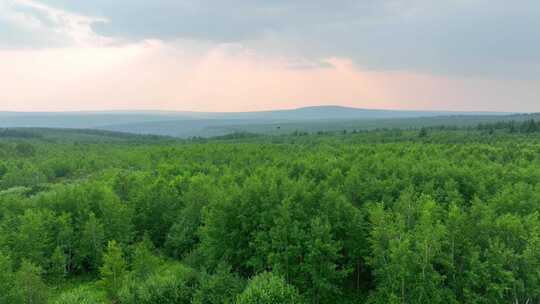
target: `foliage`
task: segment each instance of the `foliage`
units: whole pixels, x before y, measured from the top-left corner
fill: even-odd
[[[135,245],[133,251],[132,264],[131,262],[132,275],[139,280],[145,280],[156,272],[161,264],[160,258],[154,255],[152,251],[154,250],[153,245],[149,239],[145,237],[143,240]]]
[[[237,297],[236,302],[238,304],[298,304],[304,302],[296,289],[285,282],[283,278],[269,273],[263,273],[251,279],[245,290]]]
[[[50,259],[50,268],[49,275],[51,276],[58,281],[60,281],[64,279],[67,274],[68,269],[67,268],[67,260],[65,254],[60,247],[56,247]]]
[[[19,270],[15,274],[15,292],[16,303],[27,304],[43,304],[47,303],[47,288],[41,278],[42,271],[41,268],[30,262],[23,260]]]
[[[167,265],[167,269],[163,269],[140,282],[128,282],[120,292],[119,298],[121,303],[126,304],[151,304],[155,303],[172,304],[187,304],[192,303],[193,297],[198,285],[199,278],[197,273],[193,270],[181,265]]]
[[[86,288],[80,287],[73,290],[67,291],[61,294],[56,300],[51,303],[53,304],[107,304],[106,300],[100,295],[94,291],[88,289]]]
[[[196,139],[184,142],[87,131],[65,131],[65,137],[50,137],[54,130],[28,130],[42,136],[28,136],[23,133],[3,133],[0,144],[0,303],[83,303],[261,303],[285,301],[315,303],[540,303],[540,126],[537,121],[517,116],[515,121],[488,123],[474,127],[427,126],[423,129],[397,129],[313,134],[300,131],[289,136],[232,136],[213,139]]]
[[[116,298],[119,289],[121,288],[126,275],[127,267],[126,262],[123,256],[122,250],[115,241],[109,241],[104,254],[103,259],[103,264],[100,269],[100,283],[112,298]]]
[[[236,274],[232,272],[230,266],[223,263],[220,263],[214,274],[209,274],[205,273],[201,276],[200,285],[194,297],[193,303],[198,304],[229,304],[234,303],[235,296],[238,294],[244,289],[244,281]]]
[[[0,294],[0,303],[9,303],[14,302],[14,295],[15,291],[14,286],[14,277],[12,261],[9,257],[5,255],[0,252],[0,290],[2,291]]]

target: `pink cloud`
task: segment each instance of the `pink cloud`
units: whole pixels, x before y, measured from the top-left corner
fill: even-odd
[[[0,51],[0,110],[33,111],[144,109],[218,111],[242,111],[297,107],[310,105],[333,104],[370,108],[473,110],[529,111],[540,110],[537,99],[540,94],[540,82],[536,80],[507,80],[447,77],[403,71],[367,71],[357,67],[347,58],[328,58],[325,65],[312,64],[309,68],[292,68],[299,59],[264,56],[238,46],[222,45],[209,46],[190,42],[164,43],[160,41],[146,41],[141,43],[103,47],[87,47],[75,46],[67,48],[36,50]]]

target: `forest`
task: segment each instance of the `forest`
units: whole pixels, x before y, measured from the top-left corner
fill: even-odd
[[[97,131],[22,129],[0,130],[0,303],[51,304],[132,304],[136,303],[257,304],[290,303],[312,304],[339,303],[476,303],[481,304],[504,303],[525,304],[540,303],[540,122],[528,121],[484,124],[473,127],[439,127],[307,133],[274,136],[250,134],[235,134],[210,139],[196,138],[185,140]]]

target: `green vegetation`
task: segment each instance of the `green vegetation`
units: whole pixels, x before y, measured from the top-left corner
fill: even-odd
[[[532,119],[459,127],[454,126],[345,132],[296,133],[285,136],[267,136],[239,133],[212,139],[179,140],[100,131],[37,129],[0,131],[0,210],[0,303],[124,303],[195,303],[199,304],[236,303],[540,303],[540,124]]]

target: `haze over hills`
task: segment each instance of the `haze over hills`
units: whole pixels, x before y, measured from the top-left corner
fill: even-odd
[[[201,112],[133,111],[81,112],[48,112],[44,113],[0,112],[0,128],[28,128],[26,127],[93,129],[127,132],[141,134],[149,134],[173,136],[183,138],[197,136],[209,137],[222,135],[235,132],[252,132],[269,134],[298,131],[321,131],[343,129],[353,129],[419,126],[424,122],[430,125],[437,125],[439,120],[444,119],[446,124],[459,123],[467,123],[471,124],[483,121],[491,121],[512,113],[488,112],[423,111],[364,109],[335,106],[318,106],[286,110],[263,111],[253,112]]]

